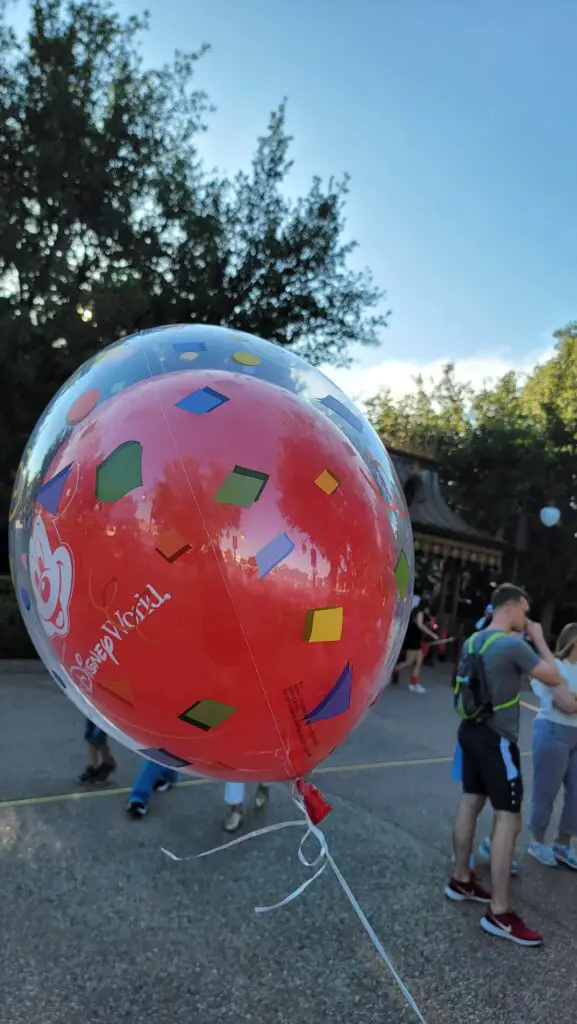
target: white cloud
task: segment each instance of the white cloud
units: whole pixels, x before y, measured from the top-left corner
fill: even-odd
[[[488,381],[495,381],[511,369],[521,373],[530,373],[536,365],[542,363],[551,356],[553,350],[550,344],[516,358],[506,350],[483,351],[460,359],[448,354],[427,362],[420,362],[413,360],[389,359],[370,365],[345,368],[323,367],[323,372],[331,379],[352,399],[360,402],[375,395],[381,390],[388,387],[395,397],[401,397],[411,391],[414,385],[413,378],[421,373],[426,379],[440,380],[444,364],[454,361],[457,380],[464,382],[470,382],[477,391]]]

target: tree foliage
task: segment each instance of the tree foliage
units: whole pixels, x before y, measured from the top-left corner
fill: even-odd
[[[577,326],[574,322],[555,334],[557,344],[553,356],[526,379],[512,371],[476,393],[457,382],[453,365],[446,366],[440,385],[417,378],[414,391],[398,401],[388,391],[369,402],[369,416],[386,443],[414,450],[424,449],[437,454],[448,500],[471,524],[520,548],[519,573],[540,606],[567,601],[577,604]],[[561,524],[551,531],[543,527],[538,517],[541,508],[552,501],[561,509]]]
[[[348,261],[354,245],[343,240],[347,180],[314,180],[306,196],[288,201],[282,189],[291,166],[284,104],[272,114],[265,134],[258,140],[250,170],[229,180],[205,169],[197,153],[198,134],[205,130],[211,105],[195,79],[203,48],[189,54],[177,53],[172,63],[160,68],[145,68],[139,49],[147,18],[122,16],[108,0],[34,0],[28,38],[19,41],[0,5],[0,372],[3,399],[0,405],[0,502],[6,508],[13,475],[28,434],[54,392],[85,359],[117,337],[160,324],[195,321],[234,326],[296,349],[313,363],[345,363],[351,343],[371,344],[387,318],[376,313],[382,294],[367,271],[352,271]]]

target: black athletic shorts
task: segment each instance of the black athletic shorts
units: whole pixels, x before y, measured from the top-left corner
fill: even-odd
[[[463,791],[468,794],[487,796],[495,810],[520,813],[523,797],[523,785],[520,761],[520,753],[518,745],[500,736],[487,725],[462,722],[459,731],[458,738],[462,753],[462,777]]]

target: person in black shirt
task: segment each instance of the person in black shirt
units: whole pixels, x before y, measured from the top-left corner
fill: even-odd
[[[425,624],[425,616],[428,608],[416,595],[413,599],[413,609],[407,629],[403,646],[404,660],[396,665],[391,678],[391,682],[396,685],[399,681],[399,676],[401,671],[406,668],[411,668],[411,677],[409,685],[409,691],[418,694],[422,694],[426,692],[420,681],[420,673],[424,655],[422,648],[423,640],[428,637],[434,640],[438,639],[437,635]]]

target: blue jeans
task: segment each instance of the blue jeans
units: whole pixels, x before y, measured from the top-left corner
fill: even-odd
[[[559,833],[577,837],[577,727],[557,723],[544,719],[537,718],[534,722],[533,735],[533,784],[530,829],[535,834],[545,833],[551,817],[555,801],[562,785],[564,786],[564,802],[559,825]]]
[[[159,781],[164,781],[172,784],[178,782],[180,774],[172,769],[169,769],[149,760],[145,760],[135,781],[129,799],[129,803],[141,803],[147,805],[149,801],[155,786]]]

